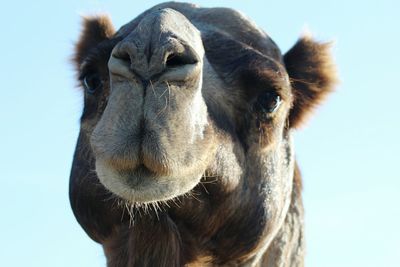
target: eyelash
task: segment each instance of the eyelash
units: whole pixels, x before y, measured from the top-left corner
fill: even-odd
[[[103,86],[104,81],[103,81],[98,73],[94,72],[93,73],[83,74],[80,80],[81,80],[82,85],[85,90],[88,94],[94,94],[100,90]]]
[[[263,117],[268,116],[272,114],[278,110],[282,102],[282,98],[277,93],[269,91],[260,94],[256,99],[253,105],[253,111],[257,112],[257,113],[262,115]]]

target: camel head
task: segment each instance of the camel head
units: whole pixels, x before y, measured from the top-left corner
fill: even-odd
[[[123,206],[114,203],[125,203],[139,209],[148,204],[165,205],[161,212],[176,219],[201,221],[199,213],[222,204],[230,198],[231,205],[225,204],[224,218],[233,218],[238,209],[250,211],[253,204],[264,214],[263,227],[258,234],[265,236],[275,233],[284,220],[291,201],[295,163],[290,131],[302,125],[315,106],[319,104],[331,90],[335,80],[327,44],[320,44],[307,37],[301,38],[290,51],[283,55],[270,37],[243,15],[233,10],[221,8],[208,9],[180,3],[167,3],[153,7],[115,31],[108,17],[102,16],[85,18],[83,32],[77,45],[74,60],[84,96],[84,107],[81,119],[81,128],[71,175],[70,194],[72,206],[78,220],[91,237],[100,242],[106,240],[115,229],[115,225],[124,224]],[[209,236],[217,233],[223,224],[211,221],[215,230]],[[196,189],[202,204],[197,204],[191,196]],[[254,248],[262,245],[253,243]],[[181,204],[174,206],[175,200]]]

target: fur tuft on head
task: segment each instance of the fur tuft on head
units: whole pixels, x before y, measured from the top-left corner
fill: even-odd
[[[83,17],[83,28],[78,42],[75,47],[75,54],[73,60],[78,67],[82,62],[90,50],[92,48],[102,41],[107,40],[115,33],[115,31],[110,18],[108,15],[96,15],[98,16]]]
[[[306,34],[298,40],[298,41],[284,56],[284,62],[291,81],[294,99],[293,106],[290,112],[289,119],[290,127],[295,128],[299,128],[308,118],[312,113],[315,107],[322,103],[328,94],[332,92],[338,80],[336,71],[330,51],[331,43],[319,43],[313,40],[310,34]]]

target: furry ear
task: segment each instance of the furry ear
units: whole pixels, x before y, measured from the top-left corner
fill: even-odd
[[[289,119],[290,127],[294,128],[298,128],[305,122],[316,106],[320,104],[333,89],[337,82],[337,78],[336,69],[330,53],[330,43],[319,43],[315,41],[309,36],[303,36],[284,56],[284,62],[291,81],[294,99],[292,108],[289,115]]]
[[[83,20],[83,29],[80,36],[79,40],[75,47],[75,54],[73,59],[75,63],[79,69],[79,66],[87,55],[89,51],[99,43],[103,41],[111,38],[115,31],[110,18],[106,15],[98,15],[100,16],[84,17]]]

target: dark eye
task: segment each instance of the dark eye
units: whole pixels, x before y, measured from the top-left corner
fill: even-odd
[[[254,105],[254,107],[255,111],[265,113],[272,113],[276,111],[279,107],[281,103],[281,99],[279,95],[273,92],[265,92],[261,94],[260,94],[257,99]]]
[[[102,88],[103,83],[99,75],[97,74],[89,74],[85,76],[84,77],[82,81],[83,86],[85,89],[89,94],[93,94],[97,91]]]

